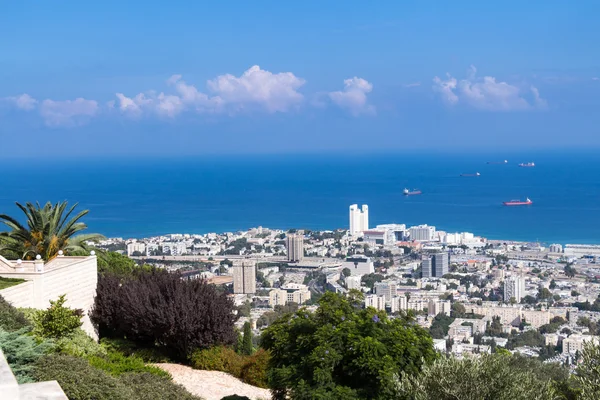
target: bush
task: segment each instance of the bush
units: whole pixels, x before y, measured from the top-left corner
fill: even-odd
[[[417,325],[409,317],[389,319],[384,311],[378,311],[372,308],[362,309],[363,296],[355,291],[350,291],[348,297],[328,292],[319,300],[319,307],[315,313],[303,309],[292,315],[283,316],[263,332],[261,346],[269,351],[271,356],[267,373],[269,385],[273,391],[273,399],[277,400],[289,398],[352,398],[373,399],[388,398],[394,393],[395,383],[394,378],[403,371],[412,374],[418,373],[422,365],[432,361],[437,357],[432,340],[428,333]]]
[[[117,338],[103,338],[99,340],[103,348],[109,351],[117,351],[127,356],[135,356],[140,358],[147,363],[167,363],[171,362],[168,356],[164,354],[164,350],[154,347],[148,348],[140,347],[134,342],[129,340]]]
[[[169,373],[157,367],[145,364],[145,362],[140,358],[136,356],[126,356],[117,351],[111,350],[105,356],[94,356],[88,357],[88,360],[91,365],[108,373],[113,376],[119,376],[125,373],[137,372],[138,373],[147,373],[169,379],[170,377]]]
[[[592,400],[600,398],[600,346],[592,344],[588,342],[584,346],[581,356],[581,361],[577,368],[574,379],[581,391],[580,398],[582,400]]]
[[[550,379],[539,379],[533,372],[511,367],[510,356],[494,354],[495,355],[483,355],[478,358],[470,358],[458,359],[451,357],[442,357],[429,366],[425,366],[420,374],[414,375],[403,373],[400,381],[397,386],[399,398],[407,398],[417,400],[489,399],[502,400],[541,400],[554,399],[556,395]]]
[[[26,327],[31,325],[23,313],[18,310],[14,307],[1,296],[0,297],[0,327],[6,331],[15,331]]]
[[[65,355],[55,355],[46,356],[39,359],[35,365],[34,374],[35,378],[39,381],[45,381],[56,380],[70,400],[130,400],[136,398],[136,394],[134,389],[124,385],[116,378],[111,376],[105,372],[92,367],[86,360]]]
[[[56,341],[56,349],[61,353],[77,357],[103,356],[107,354],[107,352],[103,346],[96,342],[81,329],[78,329],[69,337],[62,338]]]
[[[147,373],[128,373],[120,376],[120,382],[124,385],[131,388],[135,391],[136,395],[133,399],[140,400],[200,400],[199,397],[194,396],[185,390],[185,388],[173,382],[166,378]]]
[[[65,307],[64,304],[66,302],[65,295],[61,295],[56,301],[50,301],[51,306],[46,310],[42,310],[37,312],[34,317],[34,334],[43,338],[54,338],[58,339],[72,335],[82,325],[81,318],[82,313],[81,310],[75,310]]]
[[[0,346],[5,356],[12,371],[19,383],[26,383],[33,382],[32,372],[34,363],[41,357],[52,351],[54,347],[52,342],[48,341],[43,341],[39,342],[32,336],[27,334],[31,328],[24,328],[14,332],[10,332],[0,329]]]
[[[235,340],[234,326],[233,303],[225,294],[218,291],[203,280],[182,280],[180,274],[155,270],[136,272],[128,277],[106,274],[99,277],[96,300],[91,319],[97,325],[100,337],[126,338],[133,341],[141,347],[159,346],[173,359],[186,360],[195,349],[208,347],[221,344],[233,344]]]
[[[252,400],[246,396],[232,395],[224,397],[220,400]]]
[[[266,373],[269,360],[269,353],[261,348],[251,356],[244,356],[237,353],[230,347],[220,346],[216,346],[212,348],[195,351],[190,360],[193,368],[201,370],[205,370],[220,371],[228,373],[248,384],[264,388],[268,388]]]

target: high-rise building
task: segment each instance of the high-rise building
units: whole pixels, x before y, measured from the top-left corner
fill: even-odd
[[[523,278],[519,276],[512,276],[504,280],[504,301],[509,302],[513,297],[518,304],[524,296],[524,291],[525,291]]]
[[[435,226],[421,225],[417,226],[409,227],[409,235],[411,240],[420,241],[430,241],[434,240],[435,236]]]
[[[386,301],[384,296],[372,295],[366,295],[365,298],[364,303],[365,307],[372,307],[377,309],[378,310],[385,310],[385,305]]]
[[[440,300],[430,299],[428,305],[428,315],[435,316],[441,313],[445,315],[450,316],[451,308],[451,302],[448,300]]]
[[[422,278],[440,278],[448,273],[449,261],[449,254],[444,252],[440,252],[442,253],[426,254],[422,256]]]
[[[383,295],[387,302],[391,302],[393,297],[397,296],[397,283],[389,281],[387,282],[379,282],[375,283],[375,293],[380,296]]]
[[[256,267],[254,262],[244,261],[239,264],[233,266],[233,274],[234,294],[254,294],[256,291]]]
[[[286,238],[287,258],[289,262],[295,262],[302,261],[304,257],[303,235],[299,234],[288,234]]]
[[[408,300],[406,296],[402,295],[398,296],[392,297],[391,304],[391,312],[393,313],[398,312],[401,310],[407,310],[408,306]]]
[[[351,235],[358,235],[364,231],[368,230],[369,222],[368,205],[362,205],[362,210],[358,208],[358,204],[352,204],[349,209],[349,230]]]

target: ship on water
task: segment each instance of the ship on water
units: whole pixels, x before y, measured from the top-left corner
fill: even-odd
[[[503,202],[503,205],[508,206],[514,206],[531,205],[532,203],[532,201],[528,198],[525,199],[527,200],[514,200]]]
[[[478,172],[474,173],[475,174],[471,173],[465,173],[459,175],[462,177],[476,177],[482,175]]]
[[[488,161],[487,164],[506,164],[509,162],[506,160],[502,160],[504,161]]]
[[[422,194],[422,191],[417,189],[410,190],[405,188],[403,191],[403,194],[406,196],[414,195],[418,195]]]
[[[520,162],[519,167],[534,167],[535,165],[535,163],[533,162],[529,162],[525,163],[521,163]]]

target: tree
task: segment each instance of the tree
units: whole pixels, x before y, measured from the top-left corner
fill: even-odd
[[[466,313],[466,310],[463,304],[456,302],[452,304],[451,309],[451,316],[455,318],[459,318],[463,317]]]
[[[554,279],[552,279],[549,285],[549,287],[551,290],[556,288],[557,284],[556,286],[556,283]]]
[[[275,400],[290,398],[299,399],[319,398],[324,399],[372,399],[391,398],[394,391],[394,377],[404,371],[409,374],[417,374],[423,364],[432,361],[436,356],[430,336],[408,317],[389,319],[384,311],[378,311],[372,308],[363,309],[358,297],[354,300],[329,292],[323,295],[315,313],[302,309],[294,314],[282,317],[263,332],[260,344],[272,354],[268,369],[268,380]]]
[[[346,277],[350,276],[351,274],[351,272],[349,268],[344,268],[342,271],[343,276]]]
[[[430,332],[431,336],[435,339],[441,339],[445,337],[448,333],[450,324],[454,321],[454,318],[447,316],[441,313],[434,317],[433,321],[430,327]]]
[[[249,322],[245,322],[243,328],[243,334],[242,353],[246,355],[251,355],[254,351],[253,347],[252,336],[252,331],[251,326]]]
[[[61,295],[56,301],[50,301],[51,306],[46,310],[37,311],[34,317],[34,333],[37,337],[58,339],[70,336],[82,325],[81,318],[83,314],[82,310],[76,310],[65,307],[64,304],[66,301],[65,295]]]
[[[581,391],[579,399],[584,400],[592,400],[600,398],[600,347],[589,342],[584,344],[584,349],[580,356],[581,361],[577,368],[574,378]]]
[[[91,317],[101,337],[126,338],[143,347],[158,347],[166,351],[169,356],[181,360],[186,360],[196,348],[204,348],[218,344],[234,344],[236,337],[233,324],[235,319],[233,312],[233,303],[224,292],[219,292],[214,285],[210,285],[203,280],[182,280],[180,274],[161,270],[141,271],[126,277],[109,274],[99,277],[95,302]]]
[[[416,375],[411,375],[403,373],[397,387],[399,398],[408,398],[416,400],[452,400],[456,399],[471,400],[487,399],[502,400],[539,400],[554,399],[556,395],[550,379],[540,379],[534,372],[511,367],[510,355],[496,354],[490,355],[484,354],[479,357],[468,357],[461,359],[450,357],[441,357],[431,365],[424,366],[422,372]]]
[[[39,203],[27,203],[23,205],[16,203],[17,207],[25,214],[26,222],[24,226],[14,218],[4,214],[0,214],[0,221],[10,228],[10,231],[0,233],[4,240],[0,249],[0,253],[12,258],[19,258],[32,261],[38,254],[45,260],[53,259],[61,249],[66,254],[75,254],[90,251],[87,243],[102,240],[104,236],[97,234],[77,234],[88,228],[86,224],[80,221],[90,210],[84,210],[71,217],[75,210],[77,203],[68,209],[68,202],[53,204],[49,202],[42,207]]]
[[[567,277],[573,277],[575,276],[577,272],[576,269],[572,267],[572,263],[568,263],[564,268],[564,272]]]

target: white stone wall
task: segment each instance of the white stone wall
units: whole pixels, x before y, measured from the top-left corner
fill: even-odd
[[[26,282],[0,291],[0,295],[16,307],[44,309],[48,308],[51,300],[55,300],[61,295],[66,294],[66,306],[71,308],[82,309],[84,313],[83,324],[82,328],[91,336],[97,338],[89,318],[88,313],[93,305],[96,292],[97,280],[97,260],[95,256],[88,257],[58,257],[44,265],[41,272],[25,263],[21,271],[16,268],[12,271],[0,270],[0,276],[25,279]]]

